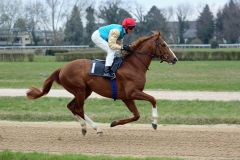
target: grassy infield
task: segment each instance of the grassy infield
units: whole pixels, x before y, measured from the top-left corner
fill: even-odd
[[[240,91],[240,63],[236,61],[206,61],[196,62],[180,62],[174,66],[163,64],[159,64],[159,62],[153,62],[147,75],[148,79],[146,85],[146,89],[163,89],[186,90],[201,90],[224,91]],[[201,101],[172,101],[162,100],[158,102],[160,118],[160,123],[167,124],[217,124],[221,123],[236,124],[240,124],[240,120],[239,116],[240,112],[240,102],[219,102],[209,101],[205,102]],[[74,120],[71,114],[65,107],[70,99],[66,98],[44,98],[34,101],[28,101],[23,97],[14,98],[4,97],[0,97],[0,120],[7,120],[34,121],[70,121]],[[35,62],[11,63],[0,63],[0,88],[25,88],[33,85],[41,87],[43,81],[50,72],[64,64],[55,62],[51,59],[43,57],[37,57]],[[113,120],[129,116],[130,114],[120,101],[114,102],[111,100],[102,100],[90,99],[86,101],[85,110],[95,121],[109,123]],[[66,160],[85,159],[114,159],[118,160],[123,159],[137,159],[135,158],[125,158],[127,157],[118,158],[102,156],[64,155],[65,156],[53,155],[47,155],[35,153],[26,154],[20,153],[0,152],[0,160],[28,160],[41,159],[58,160],[62,159]],[[151,108],[149,103],[137,101],[137,105],[141,113],[141,117],[138,123],[150,123],[150,118]],[[153,158],[157,160],[166,158]],[[110,110],[111,114],[106,113]],[[59,87],[54,85],[54,88]],[[45,61],[51,61],[48,63]]]

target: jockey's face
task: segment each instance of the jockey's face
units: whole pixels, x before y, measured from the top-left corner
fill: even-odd
[[[132,34],[130,33],[134,32],[134,27],[129,27],[127,30],[127,34]]]

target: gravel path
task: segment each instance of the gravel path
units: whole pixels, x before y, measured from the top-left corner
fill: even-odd
[[[240,126],[234,125],[197,126],[175,125],[159,126],[156,131],[151,128],[151,125],[135,124],[130,124],[113,128],[111,128],[106,124],[99,124],[103,130],[103,136],[98,136],[95,131],[89,128],[86,136],[85,137],[81,135],[80,124],[76,122],[18,122],[0,121],[0,150],[28,151],[62,153],[100,154],[122,156],[149,156],[172,157],[181,157],[185,159],[198,160],[240,160]]]
[[[221,92],[201,91],[179,91],[161,90],[146,90],[145,92],[153,96],[157,99],[176,100],[205,100],[224,101],[233,101],[235,100],[240,101],[240,92]],[[26,94],[27,89],[0,89],[0,96],[25,96]],[[65,90],[56,89],[52,89],[47,96],[50,97],[72,97],[72,95]],[[94,93],[89,97],[92,98],[103,98],[103,97],[95,93]]]

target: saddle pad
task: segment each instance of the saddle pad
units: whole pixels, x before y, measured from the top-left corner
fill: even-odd
[[[92,60],[91,70],[90,71],[90,75],[102,76],[104,71],[105,65],[105,61],[103,60],[94,59],[96,60]]]
[[[101,76],[103,75],[105,66],[105,61],[103,60],[96,59],[91,61],[92,65],[91,64],[90,74],[89,72],[90,75]],[[118,68],[120,68],[121,65],[123,61],[123,58],[121,57],[116,57],[114,60],[113,64],[111,68],[112,72],[114,73],[116,72]]]

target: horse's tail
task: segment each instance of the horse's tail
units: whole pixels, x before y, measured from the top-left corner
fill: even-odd
[[[37,88],[33,87],[28,90],[26,94],[29,99],[36,99],[42,97],[42,96],[47,94],[50,90],[53,83],[55,81],[59,84],[60,84],[59,75],[61,69],[58,69],[54,71],[45,81],[43,86],[42,91]]]

